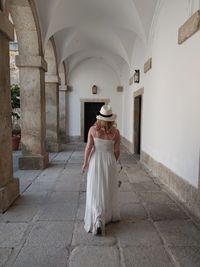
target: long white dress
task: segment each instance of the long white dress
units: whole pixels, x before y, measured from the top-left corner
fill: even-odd
[[[100,219],[104,225],[109,222],[114,221],[118,221],[120,218],[119,200],[118,199],[119,187],[118,189],[117,165],[116,160],[114,154],[114,140],[107,140],[94,137],[94,151],[90,159],[87,177],[87,188],[86,201],[85,220],[84,218],[85,223],[84,227],[87,232],[96,233],[95,225],[98,219]]]

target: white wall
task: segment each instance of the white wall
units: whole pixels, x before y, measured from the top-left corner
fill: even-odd
[[[133,112],[133,102],[131,99],[134,91],[144,85],[143,121],[142,130],[142,150],[148,153],[156,160],[162,163],[176,173],[192,184],[197,187],[198,183],[199,163],[200,127],[200,69],[199,65],[200,59],[200,32],[197,33],[187,41],[181,45],[177,45],[178,35],[178,29],[187,19],[189,15],[189,5],[187,0],[179,0],[169,1],[165,0],[159,13],[155,25],[152,42],[145,47],[140,40],[137,41],[132,63],[133,69],[140,67],[142,73],[144,63],[149,57],[153,57],[153,68],[146,74],[142,76],[142,80],[140,84],[127,89],[124,98],[124,102],[128,104],[123,120],[130,116],[130,120],[128,129],[123,129],[125,136],[129,141],[133,142],[133,124],[132,120]]]
[[[127,82],[125,86],[125,81],[123,82],[124,86],[126,89],[124,90],[123,103],[124,110],[123,115],[124,113],[125,117],[123,121],[123,136],[130,141],[133,142],[133,124],[134,106],[133,108],[134,100],[134,94],[133,92],[143,87],[144,87],[144,76],[143,69],[145,58],[145,48],[143,43],[140,38],[135,41],[135,44],[132,58],[132,62],[131,66],[133,66],[131,72],[130,71],[128,78],[126,75],[125,77],[127,80]],[[133,75],[135,69],[139,69],[140,71],[141,82],[139,84],[135,83],[134,84],[130,86],[128,85],[128,81]]]
[[[113,109],[113,112],[117,114],[117,123],[120,130],[121,128],[122,118],[122,93],[117,93],[117,86],[120,86],[119,78],[116,73],[112,70],[110,66],[105,64],[101,59],[88,59],[76,67],[72,72],[69,78],[68,83],[73,89],[72,93],[68,93],[68,112],[69,124],[67,128],[68,130],[68,135],[73,136],[80,136],[80,109],[81,105],[80,103],[80,99],[90,98],[91,99],[105,99],[109,98],[111,101],[110,103]],[[92,87],[94,84],[98,86],[98,94],[93,96],[92,92]]]

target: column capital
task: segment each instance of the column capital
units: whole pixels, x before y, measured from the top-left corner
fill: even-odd
[[[47,64],[43,57],[34,55],[17,55],[16,58],[16,65],[19,67],[23,67],[36,68],[40,68],[44,70],[45,71],[47,71]]]
[[[8,17],[1,11],[0,12],[0,32],[4,34],[6,38],[10,41],[13,41],[14,39],[14,28],[13,24],[9,21]]]
[[[65,91],[66,93],[67,89],[67,85],[60,85],[59,87],[59,91]]]
[[[53,75],[46,73],[45,74],[45,83],[54,83],[55,85],[55,83],[60,85],[61,84],[61,80],[59,76],[57,75]]]

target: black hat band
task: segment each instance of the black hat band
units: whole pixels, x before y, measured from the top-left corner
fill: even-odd
[[[107,118],[109,118],[113,116],[113,114],[109,115],[104,115],[100,113],[98,114],[101,116]]]

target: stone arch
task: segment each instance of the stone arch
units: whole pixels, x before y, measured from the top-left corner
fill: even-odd
[[[44,144],[45,136],[45,85],[44,80],[46,68],[46,63],[43,57],[43,52],[41,38],[41,33],[35,5],[33,0],[5,0],[5,9],[7,13],[11,15],[18,41],[19,54],[16,58],[16,64],[19,68],[19,69],[21,100],[21,130],[22,158],[19,159],[19,167],[22,169],[38,169],[45,168],[48,163],[48,155],[45,150],[45,142]]]
[[[61,143],[66,143],[67,141],[67,84],[66,67],[64,62],[59,65],[59,74],[61,82],[61,84],[59,88],[59,126],[59,132]]]
[[[19,45],[19,53],[23,55],[32,55],[43,56],[41,33],[36,8],[33,0],[6,0],[5,5],[7,12],[9,12],[12,18],[15,27]]]
[[[10,85],[18,85],[20,84],[19,77],[19,69],[16,65],[16,56],[20,55],[19,54],[18,46],[18,42],[15,27],[14,30],[14,39],[10,42],[9,47],[10,53],[9,51],[10,61]],[[12,18],[11,17],[9,13],[9,19],[12,24],[13,24]]]
[[[48,41],[44,52],[46,63],[47,61],[47,70],[48,70],[45,76],[45,85],[46,107],[46,147],[48,151],[52,152],[56,152],[60,151],[61,147],[60,148],[59,127],[59,90],[60,80],[58,67],[57,58],[56,46],[53,37],[51,37]]]
[[[45,47],[44,53],[46,62],[47,62],[47,71],[46,76],[49,75],[57,75],[57,77],[59,72],[58,67],[58,65],[57,54],[55,42],[53,37],[51,37],[48,41]]]
[[[66,85],[67,84],[66,69],[65,64],[63,61],[60,65],[59,63],[59,76],[61,81],[61,85]]]

